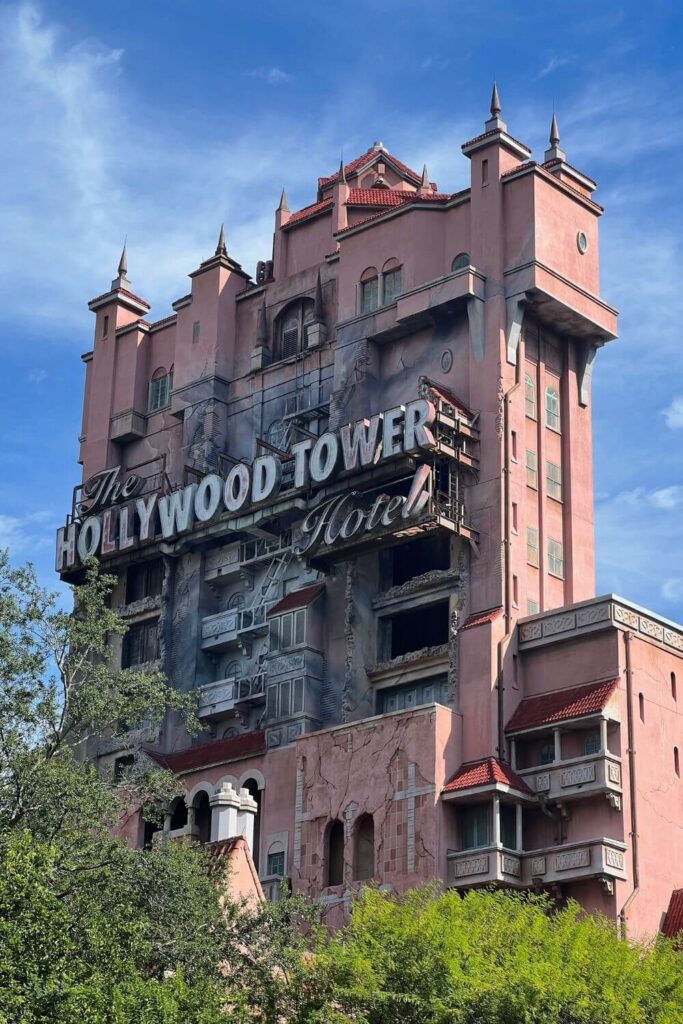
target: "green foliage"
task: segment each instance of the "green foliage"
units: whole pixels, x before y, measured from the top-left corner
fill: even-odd
[[[375,890],[366,890],[356,905],[349,926],[333,937],[319,934],[317,956],[310,962],[305,983],[311,994],[300,1021],[330,1024],[353,1020],[357,1024],[388,1024],[399,1020],[408,1024],[589,1024],[674,1024],[683,1020],[683,966],[680,955],[664,940],[650,947],[621,942],[609,922],[583,914],[576,903],[557,913],[547,897],[505,892],[471,891],[466,896],[425,888],[394,899]]]

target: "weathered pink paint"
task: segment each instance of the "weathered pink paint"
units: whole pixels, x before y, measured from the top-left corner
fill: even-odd
[[[275,429],[304,387],[326,387],[330,429],[410,401],[422,376],[476,415],[478,469],[464,481],[462,496],[472,544],[464,534],[451,538],[449,575],[419,578],[414,590],[391,586],[382,573],[388,544],[363,552],[324,577],[325,597],[308,611],[306,649],[320,658],[315,667],[290,669],[310,674],[325,704],[301,724],[276,722],[258,701],[212,717],[217,741],[227,724],[238,734],[266,727],[268,748],[254,756],[213,760],[207,735],[202,764],[181,772],[190,806],[201,788],[212,795],[225,779],[238,788],[251,780],[262,795],[257,859],[266,892],[275,895],[283,872],[299,890],[325,900],[337,921],[358,879],[358,823],[364,814],[374,821],[374,877],[397,891],[436,877],[457,885],[537,886],[622,922],[630,936],[656,932],[673,888],[683,886],[677,849],[683,810],[673,748],[682,746],[683,630],[614,596],[596,598],[590,377],[596,349],[616,336],[616,312],[600,298],[598,221],[602,209],[591,199],[595,184],[550,150],[545,163],[535,163],[494,111],[482,135],[462,147],[471,164],[471,187],[452,196],[436,192],[378,144],[346,168],[346,181],[321,179],[311,208],[291,213],[284,200],[276,212],[272,267],[257,284],[221,247],[191,275],[191,292],[174,303],[175,315],[151,324],[124,271],[96,301],[95,348],[87,356],[81,457],[84,477],[115,464],[128,471],[156,459],[172,488],[263,452],[255,437],[286,444]],[[220,526],[147,551],[167,558],[165,590],[157,604],[129,612],[132,623],[159,616],[164,667],[176,686],[204,688],[228,677],[238,660],[243,680],[264,664],[264,692],[283,669],[270,655],[258,663],[259,644],[207,654],[202,646],[201,619],[225,611],[239,590],[247,608],[263,577],[250,564],[233,585],[204,579],[208,559],[219,545],[259,535],[250,521],[239,536]],[[583,717],[541,723],[525,733],[504,730],[522,699],[618,679],[610,701]],[[396,610],[406,613],[431,596],[448,601],[449,629],[442,645],[393,658],[382,647],[382,630]],[[323,311],[306,347],[283,359],[276,348],[291,301],[313,304],[319,274]],[[441,794],[460,765],[494,757],[521,773],[521,789],[498,784]],[[399,296],[363,313],[359,284],[369,267],[381,272],[391,259],[402,267]],[[159,370],[174,371],[170,404],[157,412],[147,411],[149,382]],[[166,755],[190,745],[181,723],[171,718],[162,735],[142,740]],[[330,886],[329,830],[334,819],[343,823],[343,879]],[[487,805],[489,841],[468,848],[469,806]],[[141,552],[113,557],[110,567],[121,574],[116,603],[125,604],[124,574]],[[386,712],[382,693],[402,687],[405,710]],[[311,583],[312,573],[292,565],[289,589]],[[115,758],[117,740],[97,752],[103,765]],[[131,820],[123,829],[131,842],[140,842],[139,823]],[[561,495],[552,496],[552,466],[561,467]],[[550,563],[550,541],[562,544],[562,565]],[[304,516],[291,507],[279,530]],[[556,393],[561,424],[551,422]],[[417,693],[433,693],[419,708]]]

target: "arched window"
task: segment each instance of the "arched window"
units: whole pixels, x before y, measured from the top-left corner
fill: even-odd
[[[279,418],[272,421],[267,430],[266,435],[266,439],[268,443],[281,450],[285,450],[287,427],[283,419]]]
[[[674,764],[675,774],[680,778],[680,766],[679,751],[678,747],[674,747]]]
[[[170,830],[173,831],[183,828],[187,825],[188,817],[187,807],[183,797],[177,797],[172,803],[170,809],[171,818],[170,821]]]
[[[197,830],[199,842],[206,843],[210,841],[211,833],[211,808],[208,795],[203,789],[195,797],[193,802],[194,816],[194,823]]]
[[[640,692],[638,697],[639,705],[639,716],[642,722],[646,721],[645,720],[645,701],[644,696],[642,692]]]
[[[529,373],[525,373],[525,410],[526,416],[533,420],[537,420],[537,408],[536,385],[533,376]]]
[[[275,841],[270,844],[267,853],[267,876],[284,876],[286,871],[286,857],[284,844],[280,841]]]
[[[379,281],[377,269],[371,266],[362,273],[360,281],[360,313],[365,313],[373,311],[378,308],[379,296]]]
[[[402,290],[402,266],[396,258],[390,258],[384,265],[382,272],[382,303],[386,305],[394,303]]]
[[[159,367],[154,372],[150,381],[148,400],[148,411],[153,412],[163,408],[169,404],[172,385],[172,369],[168,373],[164,367]]]
[[[251,778],[243,781],[243,787],[247,788],[250,794],[257,804],[257,809],[254,821],[253,845],[252,858],[258,871],[259,863],[260,840],[262,809],[262,791],[256,779]]]
[[[360,881],[372,879],[375,873],[375,855],[374,822],[371,814],[364,814],[358,820],[355,827],[354,862],[354,878]]]
[[[342,822],[337,819],[328,825],[326,839],[325,864],[326,886],[342,885],[344,870],[344,827]]]
[[[227,663],[225,667],[224,674],[224,679],[238,679],[242,678],[243,667],[241,662],[237,660],[234,660]]]
[[[296,355],[305,349],[307,327],[313,318],[313,301],[309,299],[301,299],[289,304],[281,313],[277,319],[275,337],[275,360],[281,360]]]
[[[674,701],[677,701],[677,684],[675,672],[671,672],[670,676],[671,690],[671,694]]]
[[[546,426],[551,429],[557,432],[561,430],[560,401],[559,392],[553,387],[548,386],[545,393],[546,399],[545,407],[546,409]]]
[[[470,255],[466,252],[461,252],[452,260],[451,269],[452,272],[466,268],[470,265]]]
[[[244,607],[245,601],[245,595],[241,592],[237,591],[231,595],[228,601],[228,610],[240,610]]]

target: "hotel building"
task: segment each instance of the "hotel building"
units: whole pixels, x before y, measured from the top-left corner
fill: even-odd
[[[196,692],[204,731],[192,741],[171,713],[161,726],[103,736],[87,751],[106,770],[118,770],[136,757],[150,757],[180,775],[187,794],[168,809],[165,831],[213,842],[245,832],[266,894],[277,899],[282,881],[339,909],[369,879],[399,891],[435,878],[460,889],[491,884],[548,891],[620,921],[630,936],[658,930],[681,875],[683,628],[616,596],[595,596],[591,381],[597,352],[617,337],[616,312],[600,295],[597,184],[567,160],[553,116],[549,147],[540,161],[508,131],[495,88],[488,121],[461,149],[471,168],[470,187],[452,195],[404,164],[380,143],[318,182],[313,203],[291,212],[284,191],[275,215],[273,250],[249,276],[221,233],[214,253],[190,273],[190,290],[172,303],[173,314],[155,322],[129,280],[125,250],[112,286],[88,304],[95,317],[94,347],[83,356],[86,375],[80,455],[82,478],[57,543],[57,571],[77,582],[82,561],[93,553],[118,580],[113,599],[130,627],[116,654],[123,666],[160,666],[177,689]],[[132,844],[151,841],[141,819],[128,825]]]

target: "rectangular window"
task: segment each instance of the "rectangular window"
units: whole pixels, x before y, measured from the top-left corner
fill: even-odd
[[[299,646],[305,642],[305,628],[306,614],[305,609],[299,609],[294,614],[294,645]]]
[[[280,647],[284,650],[289,649],[292,645],[292,624],[293,618],[291,614],[285,614],[280,619]]]
[[[540,764],[545,765],[553,763],[555,759],[555,749],[554,740],[546,740],[542,742],[540,749]]]
[[[513,588],[512,586],[513,594],[513,605],[518,608],[519,605],[519,593],[518,576],[513,574]]]
[[[536,384],[531,374],[525,374],[525,412],[527,417],[533,420],[537,420]]]
[[[512,502],[512,531],[516,533],[518,532],[518,505],[516,502]]]
[[[154,379],[150,382],[149,393],[148,411],[153,412],[165,407],[170,402],[170,374]]]
[[[200,321],[194,321],[192,329],[192,344],[198,344],[200,337]]]
[[[594,729],[587,732],[584,739],[584,755],[592,755],[600,753],[601,749],[601,738],[599,729]]]
[[[537,455],[534,451],[528,450],[526,452],[526,482],[528,486],[534,489],[538,489],[538,476]]]
[[[105,337],[107,336],[109,327],[109,315],[104,315],[103,319],[103,323],[102,336]]]
[[[539,613],[540,607],[539,603],[535,600],[529,599],[527,602],[527,615],[534,615]]]
[[[278,715],[278,685],[271,685],[267,687],[266,698],[266,718],[270,721],[277,719]]]
[[[276,617],[270,620],[269,629],[269,651],[272,653],[279,651],[279,621]]]
[[[377,713],[385,713],[403,710],[407,708],[434,702],[448,705],[448,681],[447,676],[438,675],[425,680],[393,687],[378,691],[377,700]]]
[[[546,426],[554,431],[559,433],[561,430],[560,399],[559,392],[554,387],[546,387]]]
[[[127,755],[116,758],[114,764],[114,778],[116,782],[120,781],[126,771],[133,767],[135,760],[134,755]]]
[[[270,652],[284,651],[305,643],[306,609],[302,608],[271,619],[269,624]]]
[[[279,717],[288,717],[291,713],[291,680],[285,680],[280,685],[280,700]]]
[[[164,575],[164,566],[163,559],[159,558],[146,562],[139,563],[128,568],[126,578],[126,605],[145,598],[160,596],[162,588]]]
[[[483,804],[465,808],[461,811],[461,849],[466,850],[488,846],[490,842],[489,815],[489,804]]]
[[[402,272],[401,267],[383,274],[383,300],[384,304],[391,304],[395,302],[402,290]]]
[[[564,578],[563,546],[561,542],[551,538],[548,539],[548,570],[550,574],[560,578]]]
[[[149,622],[140,623],[131,627],[123,638],[121,666],[123,669],[137,666],[154,661],[159,657],[158,619]]]
[[[367,281],[361,282],[361,313],[366,313],[376,310],[378,306],[378,278],[374,277]]]
[[[562,501],[562,474],[560,466],[551,462],[547,462],[547,490],[548,496],[558,501]]]
[[[285,870],[285,856],[284,852],[279,852],[277,853],[268,854],[267,867],[267,872],[268,876],[284,876]]]
[[[513,430],[511,433],[511,457],[512,461],[517,462],[518,457],[517,450],[517,432]]]
[[[484,159],[482,162],[482,186],[488,184],[488,160]]]
[[[505,803],[500,805],[500,833],[502,846],[510,850],[516,850],[516,809],[514,805]]]
[[[300,677],[292,680],[292,697],[291,712],[293,715],[303,712],[304,708],[304,679]]]
[[[538,568],[539,564],[539,544],[538,529],[531,527],[527,527],[527,563],[530,565]]]

